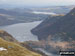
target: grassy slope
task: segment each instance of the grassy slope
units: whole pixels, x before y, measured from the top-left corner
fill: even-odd
[[[0,51],[0,56],[41,56],[41,55],[28,50],[29,49],[24,48],[17,44],[3,40],[4,39],[0,38],[0,47],[3,47],[7,49],[7,51]]]
[[[23,47],[28,49],[29,50],[33,52],[38,53],[44,56],[47,56],[43,53],[41,53],[32,49],[28,44],[24,42],[25,43],[18,42],[15,38],[5,31],[4,30],[0,30],[0,38],[2,38],[4,40],[11,42],[13,42]]]
[[[7,41],[14,42],[18,42],[15,38],[5,31],[4,30],[0,30],[0,37],[5,40]]]

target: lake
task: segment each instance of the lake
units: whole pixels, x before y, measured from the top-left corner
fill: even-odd
[[[24,23],[20,23],[6,26],[0,28],[6,31],[11,34],[14,38],[21,42],[26,41],[38,41],[38,37],[34,35],[31,33],[31,29],[35,28],[35,27],[41,23],[43,21],[34,21],[36,22]]]

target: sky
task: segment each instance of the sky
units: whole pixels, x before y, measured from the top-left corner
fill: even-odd
[[[0,0],[0,5],[9,5],[22,6],[54,6],[67,5],[75,5],[75,0]]]

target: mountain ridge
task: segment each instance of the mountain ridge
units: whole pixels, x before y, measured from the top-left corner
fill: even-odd
[[[39,46],[45,49],[47,51],[55,54],[59,54],[57,52],[61,50],[65,50],[66,52],[66,50],[73,51],[75,50],[74,48],[75,48],[74,44],[75,46],[75,8],[73,9],[67,14],[61,17],[57,17],[60,19],[53,21],[51,24],[50,20],[51,21],[54,19],[52,18],[53,19],[48,18],[50,19],[45,19],[47,20],[43,22],[35,28],[30,31],[33,33],[33,34],[38,36],[40,43],[39,41],[39,45],[38,47],[38,43],[36,44],[35,42],[31,43],[32,47],[37,47],[38,48]],[[41,43],[42,41],[43,45]],[[54,50],[56,51],[53,51]]]
[[[49,26],[47,28],[38,30],[38,27],[37,25],[36,29],[35,28],[31,31],[33,31],[36,30],[37,28],[37,31],[34,31],[38,34],[35,35],[40,34],[45,35],[43,33],[47,33],[45,34],[49,33],[47,34],[52,34],[52,35],[58,32],[58,33],[61,32],[65,32],[66,31],[66,33],[68,29],[70,32],[70,28],[72,31],[71,27],[68,26],[75,26],[73,25],[75,20],[74,17],[75,19],[75,13],[74,15],[75,9],[75,7],[71,12],[66,15],[62,17],[59,18],[62,18],[58,20]],[[73,11],[73,12],[72,13],[72,11]],[[72,14],[73,14],[73,15],[72,16]],[[49,20],[50,20],[50,19],[49,18]],[[67,30],[65,30],[65,29],[66,29]],[[42,31],[43,29],[43,32]],[[40,31],[41,31],[42,32],[40,32]],[[34,32],[32,32],[32,33],[33,33]],[[39,33],[38,33],[38,32],[39,32]]]

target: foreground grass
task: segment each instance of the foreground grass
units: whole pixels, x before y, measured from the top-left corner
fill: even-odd
[[[25,48],[24,48],[17,44],[3,40],[4,39],[0,38],[0,47],[3,47],[7,49],[6,51],[0,51],[0,56],[41,56],[41,55],[31,51]]]

